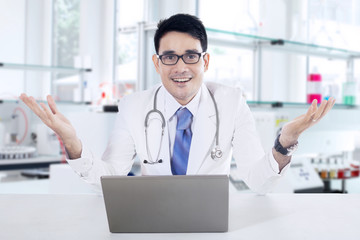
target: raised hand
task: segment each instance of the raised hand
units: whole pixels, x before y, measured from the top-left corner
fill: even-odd
[[[323,100],[318,108],[317,104],[317,100],[313,101],[306,114],[304,114],[294,119],[283,126],[281,133],[280,139],[280,143],[284,146],[289,146],[294,144],[297,140],[302,132],[311,127],[317,123],[328,113],[335,103],[335,99],[331,97],[329,100]]]
[[[45,103],[40,103],[38,104],[34,98],[23,93],[20,98],[41,120],[45,124],[57,134],[62,140],[64,144],[70,158],[80,158],[82,149],[81,142],[78,138],[75,130],[68,119],[60,112],[58,110],[54,100],[49,94],[47,97],[49,107],[47,107]]]
[[[318,108],[317,106],[317,100],[314,100],[306,113],[306,114],[301,115],[293,120],[284,125],[281,131],[280,140],[279,138],[280,144],[284,147],[290,147],[296,143],[301,133],[315,124],[328,113],[335,103],[335,98],[331,98],[328,101],[324,99]],[[291,157],[282,154],[278,152],[273,148],[272,152],[275,159],[278,163],[280,172],[290,161]]]

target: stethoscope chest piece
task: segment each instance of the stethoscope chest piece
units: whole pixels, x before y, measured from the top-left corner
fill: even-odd
[[[220,150],[218,146],[216,146],[211,152],[211,157],[214,161],[215,159],[216,158],[221,158],[223,154],[221,150]]]

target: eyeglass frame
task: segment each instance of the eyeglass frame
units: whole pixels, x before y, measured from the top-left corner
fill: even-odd
[[[157,57],[164,65],[168,66],[172,66],[177,64],[180,58],[182,59],[185,64],[196,64],[201,60],[199,59],[207,54],[207,52],[200,52],[202,53],[194,52],[188,52],[182,55],[178,55],[173,53],[169,53],[161,55],[156,54]],[[198,61],[193,63],[189,63],[185,62],[185,60],[183,58],[184,55],[188,55],[186,54],[195,54],[199,56]],[[165,55],[169,55],[176,56],[177,58],[176,62],[173,64],[165,64],[162,59],[163,55],[164,57]]]

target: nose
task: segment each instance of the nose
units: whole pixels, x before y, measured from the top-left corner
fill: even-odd
[[[181,57],[176,64],[174,66],[176,72],[184,72],[188,70],[188,66],[187,65]]]

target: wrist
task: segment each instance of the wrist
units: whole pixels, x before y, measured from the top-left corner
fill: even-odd
[[[81,157],[82,148],[82,144],[80,140],[81,139],[75,138],[77,139],[63,140],[63,141],[65,149],[70,159],[76,159]]]
[[[298,136],[291,136],[285,135],[281,133],[278,137],[279,137],[279,141],[282,146],[286,148],[287,147],[292,146],[298,143]]]
[[[283,155],[290,156],[296,151],[298,147],[298,143],[297,140],[293,143],[292,144],[288,142],[286,143],[287,145],[284,144],[280,142],[281,136],[281,134],[279,134],[276,139],[274,143],[274,148],[275,150]]]

